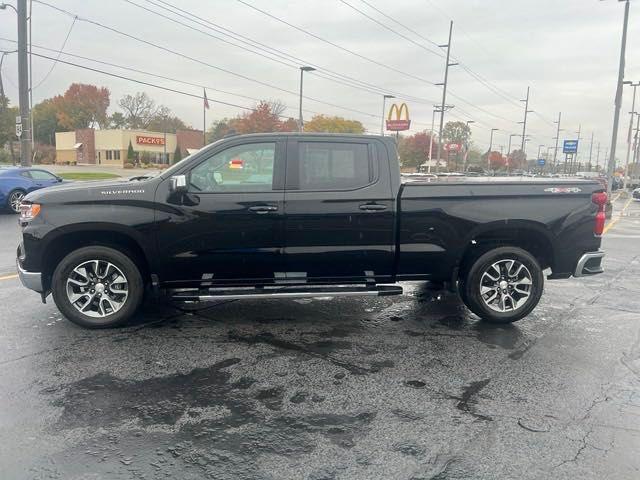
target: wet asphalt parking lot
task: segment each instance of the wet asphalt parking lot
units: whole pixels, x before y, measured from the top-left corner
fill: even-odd
[[[478,321],[454,296],[430,290],[424,284],[405,284],[405,297],[293,300],[232,301],[181,308],[147,304],[132,326],[104,331],[83,330],[62,318],[51,301],[44,305],[14,277],[14,258],[19,232],[14,215],[0,214],[0,476],[4,479],[360,479],[496,479],[501,478],[640,479],[640,203],[631,203],[605,236],[606,273],[592,278],[547,282],[542,302],[529,317],[511,326],[491,326]],[[627,202],[617,201],[617,215]]]

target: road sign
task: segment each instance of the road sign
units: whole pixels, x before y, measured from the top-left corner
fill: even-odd
[[[15,132],[17,137],[21,137],[23,131],[22,124],[20,123],[16,123],[15,128]]]
[[[453,151],[457,152],[462,150],[462,145],[458,143],[448,143],[443,146],[444,150],[448,152]]]
[[[578,147],[578,140],[564,140],[563,145],[563,153],[567,154],[570,153],[577,153]]]
[[[22,118],[19,114],[17,117],[16,115],[16,119],[15,123],[18,124],[22,123]]]
[[[544,158],[541,158],[537,159],[537,162],[539,166],[544,166],[546,164],[546,160]]]
[[[409,130],[411,122],[409,117],[409,113],[407,105],[403,102],[398,108],[398,104],[393,104],[390,109],[388,115],[386,122],[386,129],[390,131],[402,131]],[[401,118],[403,113],[404,111],[404,119]],[[395,112],[395,119],[392,118],[394,115]]]

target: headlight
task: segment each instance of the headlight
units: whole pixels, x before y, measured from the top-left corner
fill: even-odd
[[[20,222],[27,222],[35,218],[39,214],[41,209],[41,205],[36,203],[22,203],[20,206]]]

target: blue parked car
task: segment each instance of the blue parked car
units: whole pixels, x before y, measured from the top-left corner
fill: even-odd
[[[62,183],[63,179],[45,170],[36,168],[9,167],[7,168],[0,168],[0,208],[5,207],[16,213],[20,213],[20,204],[25,195],[35,190]]]

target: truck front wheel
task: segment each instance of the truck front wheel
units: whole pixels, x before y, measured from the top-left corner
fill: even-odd
[[[519,320],[529,314],[537,305],[543,292],[544,282],[544,276],[539,263],[531,254],[524,250],[516,247],[500,247],[488,251],[477,258],[473,263],[460,283],[461,297],[468,308],[482,319],[492,323],[509,323]]]
[[[133,315],[140,305],[143,297],[144,285],[140,270],[128,256],[111,248],[100,246],[89,246],[72,252],[63,258],[53,273],[51,289],[56,306],[66,318],[81,326],[89,328],[104,328],[113,327],[123,324]]]

